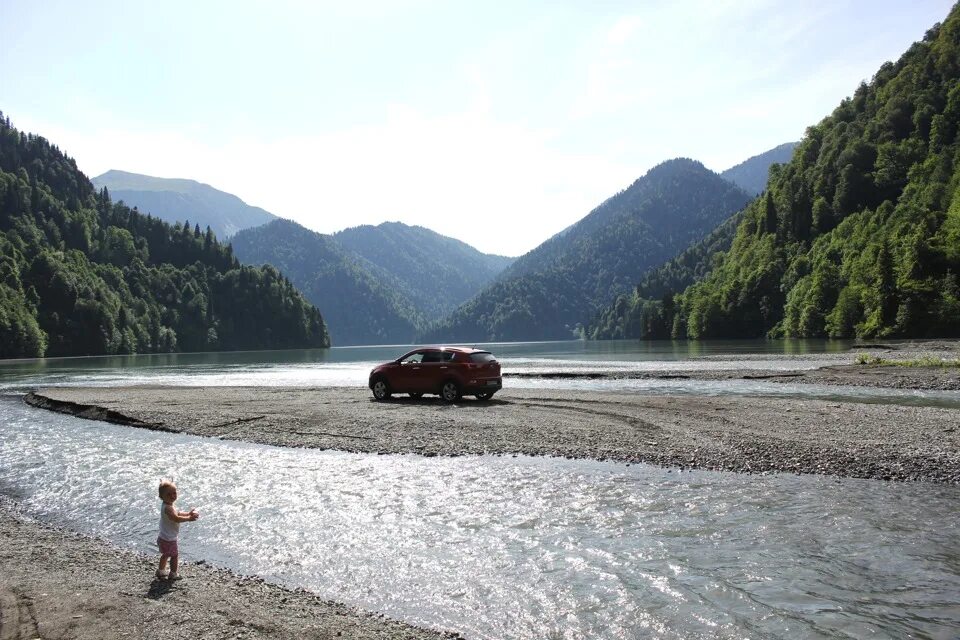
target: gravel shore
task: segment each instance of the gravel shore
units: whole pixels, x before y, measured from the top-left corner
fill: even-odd
[[[510,379],[609,380],[689,380],[712,381],[739,381],[762,380],[766,382],[831,386],[849,386],[888,389],[931,391],[960,391],[960,369],[953,367],[913,367],[858,365],[833,365],[807,370],[752,369],[748,370],[713,370],[657,372],[647,371],[634,372],[626,371],[585,371],[554,373],[518,373],[505,375],[508,385]]]
[[[773,355],[764,353],[738,355],[736,359],[740,368],[729,368],[731,355],[707,356],[686,362],[688,367],[670,371],[585,370],[581,369],[543,373],[506,373],[505,378],[602,379],[679,379],[712,381],[761,380],[777,383],[867,387],[885,389],[908,389],[926,391],[960,391],[960,366],[898,366],[891,363],[917,363],[938,361],[952,363],[960,362],[960,341],[923,341],[858,346],[847,352]],[[752,363],[778,361],[790,362],[795,367],[802,366],[806,361],[812,363],[809,368],[762,368],[747,366]],[[890,365],[854,364],[858,356],[883,359]],[[722,363],[727,368],[715,368],[716,363]]]
[[[320,388],[310,389],[211,387],[202,388],[140,387],[108,388],[43,388],[26,399],[36,406],[139,427],[282,446],[305,447],[373,453],[410,453],[423,455],[504,454],[544,455],[647,463],[676,468],[695,468],[755,473],[776,472],[807,473],[892,480],[960,483],[960,409],[781,398],[666,396],[560,390],[505,390],[486,403],[469,398],[450,406],[433,397],[416,400],[404,396],[376,403],[365,388]]]
[[[113,547],[103,542],[33,521],[19,514],[15,505],[0,500],[0,537],[5,541],[0,550],[0,639],[5,640],[27,640],[57,638],[81,640],[112,640],[135,637],[149,640],[261,638],[298,640],[302,638],[416,640],[435,640],[460,636],[416,628],[370,613],[324,600],[306,591],[287,589],[201,564],[182,564],[183,581],[171,583],[153,578],[156,559]]]

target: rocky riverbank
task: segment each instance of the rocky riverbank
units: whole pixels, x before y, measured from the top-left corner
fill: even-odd
[[[647,463],[682,469],[695,468],[754,473],[778,472],[807,473],[894,480],[960,483],[960,409],[783,398],[664,396],[561,390],[505,390],[487,403],[469,398],[450,406],[434,398],[397,397],[387,402],[375,402],[366,389],[340,388],[122,387],[41,389],[26,398],[36,406],[140,427],[282,446],[309,447],[371,453],[411,453],[424,455],[505,454],[545,455]]]
[[[307,591],[287,589],[204,565],[188,563],[182,567],[183,580],[173,583],[154,579],[155,559],[114,547],[104,542],[42,524],[21,515],[14,504],[0,500],[0,537],[4,542],[0,551],[0,637],[4,640],[32,640],[40,638],[68,638],[72,640],[117,640],[125,637],[149,640],[262,638],[298,640],[305,638],[336,638],[404,640],[436,640],[460,636],[415,628],[374,614],[323,600]]]

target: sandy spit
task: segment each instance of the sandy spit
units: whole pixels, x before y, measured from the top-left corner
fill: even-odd
[[[36,406],[147,428],[274,445],[378,453],[408,453],[424,455],[527,454],[647,463],[674,468],[695,468],[753,473],[786,472],[960,484],[960,409],[777,398],[661,396],[561,390],[505,390],[486,403],[469,398],[449,405],[432,396],[417,400],[401,395],[388,402],[375,402],[367,389],[353,388],[122,387],[39,389],[26,400]]]

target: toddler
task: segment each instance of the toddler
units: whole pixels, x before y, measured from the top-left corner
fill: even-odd
[[[194,509],[188,512],[182,512],[177,510],[174,505],[177,497],[177,489],[174,483],[164,480],[159,484],[159,497],[162,501],[160,516],[159,533],[157,542],[161,555],[156,575],[160,579],[179,580],[178,567],[178,540],[180,522],[194,521],[198,519],[199,513]],[[170,562],[170,571],[168,575],[166,569],[168,558]]]

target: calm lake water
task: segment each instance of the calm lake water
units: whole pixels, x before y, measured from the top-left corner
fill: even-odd
[[[343,347],[329,349],[88,357],[10,361],[0,361],[0,383],[20,385],[43,384],[53,381],[66,384],[131,384],[154,383],[191,385],[234,384],[313,386],[333,385],[365,386],[368,372],[375,364],[394,359],[414,347],[407,345],[391,346]],[[500,343],[476,345],[491,350],[501,362],[506,373],[587,370],[615,371],[624,370],[677,371],[702,368],[717,369],[741,367],[761,369],[813,368],[836,362],[852,362],[854,357],[849,351],[850,342],[814,340],[752,341],[699,342],[577,341],[525,343]]]
[[[171,476],[180,483],[182,507],[200,507],[203,519],[183,526],[182,546],[186,559],[200,559],[422,625],[458,631],[471,638],[957,638],[960,632],[960,487],[782,475],[754,476],[707,472],[680,472],[639,465],[531,458],[380,456],[276,448],[118,427],[29,408],[18,397],[25,389],[50,385],[365,385],[370,366],[406,352],[400,346],[298,351],[60,359],[0,363],[0,492],[20,503],[29,515],[145,552],[155,552],[158,478]],[[581,342],[489,345],[507,372],[810,368],[854,361],[847,343],[806,341],[689,343]],[[507,385],[628,390],[639,393],[730,393],[832,397],[861,401],[960,406],[957,394],[923,394],[851,388],[841,390],[757,382],[708,383],[672,380],[551,380],[509,377]]]
[[[851,364],[855,359],[851,341],[802,340],[774,341],[747,340],[698,342],[581,341],[483,344],[499,358],[506,378],[505,387],[621,391],[641,393],[807,397],[835,400],[960,407],[960,392],[897,390],[776,383],[759,380],[704,381],[700,380],[607,378],[597,379],[563,379],[516,377],[510,375],[567,372],[595,372],[613,374],[638,371],[667,373],[703,370],[720,371],[734,369],[775,370],[812,369],[832,364]],[[119,386],[143,384],[185,386],[279,386],[302,387],[345,386],[365,387],[371,367],[402,355],[413,347],[402,345],[305,350],[153,355],[0,361],[0,392],[28,390],[40,386]]]

